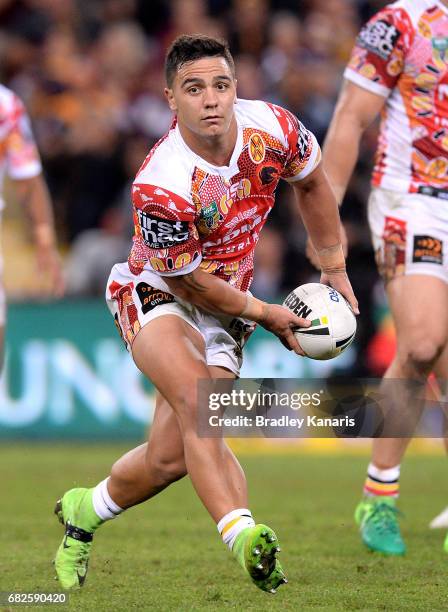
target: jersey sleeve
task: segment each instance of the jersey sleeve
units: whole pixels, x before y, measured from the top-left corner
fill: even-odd
[[[22,103],[17,96],[14,96],[8,119],[9,127],[6,138],[4,142],[5,151],[6,171],[11,178],[17,180],[31,178],[40,174],[42,170],[40,159],[32,133],[30,121],[25,109]]]
[[[195,225],[196,215],[194,205],[171,191],[154,185],[134,183],[132,193],[135,231],[133,252],[134,256],[149,263],[152,270],[162,276],[170,276],[183,275],[191,272],[198,267],[202,259],[201,248],[198,232]]]
[[[395,85],[404,68],[405,58],[411,45],[414,34],[414,27],[407,12],[402,9],[389,7],[375,14],[360,31],[344,75],[346,79],[373,93],[387,97]]]
[[[293,182],[304,179],[307,176],[317,167],[321,159],[321,153],[319,145],[313,133],[306,129],[304,125],[298,120],[296,116],[289,111],[276,105],[270,104],[270,106],[277,118],[282,129],[287,149],[286,163],[280,177],[289,182]]]

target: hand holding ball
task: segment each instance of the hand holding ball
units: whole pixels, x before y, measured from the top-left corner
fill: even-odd
[[[337,291],[331,287],[317,283],[307,283],[293,290],[284,300],[283,305],[289,309],[298,316],[311,320],[311,326],[307,328],[299,328],[293,331],[305,354],[312,359],[323,360],[334,358],[343,352],[351,343],[355,336],[357,325],[355,315],[345,298]]]

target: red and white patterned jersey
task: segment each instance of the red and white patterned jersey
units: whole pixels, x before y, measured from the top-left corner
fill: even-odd
[[[349,63],[344,74],[345,78],[370,91],[387,98],[382,114],[379,139],[372,181],[373,185],[401,192],[419,192],[431,194],[432,189],[448,189],[448,7],[438,0],[399,0],[380,11],[364,26],[359,35]]]
[[[34,141],[28,116],[20,99],[10,90],[0,84],[0,211],[4,205],[1,195],[4,177],[6,173],[13,179],[17,180],[31,178],[39,174],[42,170],[39,155]]]
[[[128,261],[131,272],[137,276],[143,269],[154,272],[160,277],[186,274],[199,267],[222,278],[243,291],[248,290],[253,274],[253,255],[259,234],[274,203],[274,193],[280,177],[290,182],[304,179],[320,162],[320,148],[314,136],[288,111],[278,106],[260,101],[240,100],[234,107],[238,127],[237,142],[228,166],[217,167],[202,159],[187,146],[175,121],[166,135],[153,147],[139,171],[133,184],[132,193],[135,229],[132,249]],[[154,285],[163,290],[164,285],[159,283]]]

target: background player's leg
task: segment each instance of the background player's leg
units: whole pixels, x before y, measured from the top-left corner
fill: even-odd
[[[405,379],[419,381],[424,385],[427,377],[442,354],[448,338],[448,319],[446,315],[448,307],[448,289],[446,283],[435,277],[424,275],[409,275],[396,278],[387,285],[387,293],[397,335],[397,351],[394,359],[385,375],[385,379]],[[380,469],[389,469],[399,464],[411,438],[377,438],[373,443],[372,462]],[[425,403],[414,396],[413,387],[407,389],[404,384],[400,389],[402,396],[401,409],[411,408],[414,414],[414,420],[419,417]],[[408,416],[413,417],[409,410]]]
[[[448,292],[446,284],[438,278],[424,275],[398,276],[387,285],[388,298],[397,334],[397,350],[394,360],[387,371],[382,384],[383,394],[386,398],[384,408],[390,410],[386,425],[396,432],[403,423],[408,436],[378,438],[373,441],[372,457],[364,487],[364,499],[357,508],[356,518],[361,527],[363,541],[369,548],[389,554],[404,554],[405,547],[400,534],[394,505],[399,492],[400,463],[424,407],[424,391],[427,377],[446,345],[448,334],[448,319],[446,315],[448,304]]]
[[[222,438],[201,438],[197,431],[197,381],[212,378],[205,362],[205,346],[200,352],[197,347],[198,332],[178,317],[164,316],[148,323],[138,334],[133,344],[132,351],[135,362],[139,368],[155,385],[176,413],[183,439],[185,462],[192,482],[199,496],[213,518],[217,522],[225,515],[236,508],[243,508],[247,500],[245,481],[238,473],[238,469],[229,471],[226,466],[229,460],[233,463],[233,457],[229,457],[229,451]],[[232,480],[236,477],[241,482],[236,486]]]

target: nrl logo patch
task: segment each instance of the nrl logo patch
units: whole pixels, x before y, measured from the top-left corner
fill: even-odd
[[[265,160],[265,156],[266,150],[265,144],[260,134],[255,133],[250,136],[249,141],[249,155],[254,164],[258,164]]]
[[[212,201],[209,205],[206,205],[202,207],[198,223],[199,230],[203,232],[210,232],[219,223],[220,217],[218,206],[216,202]]]

